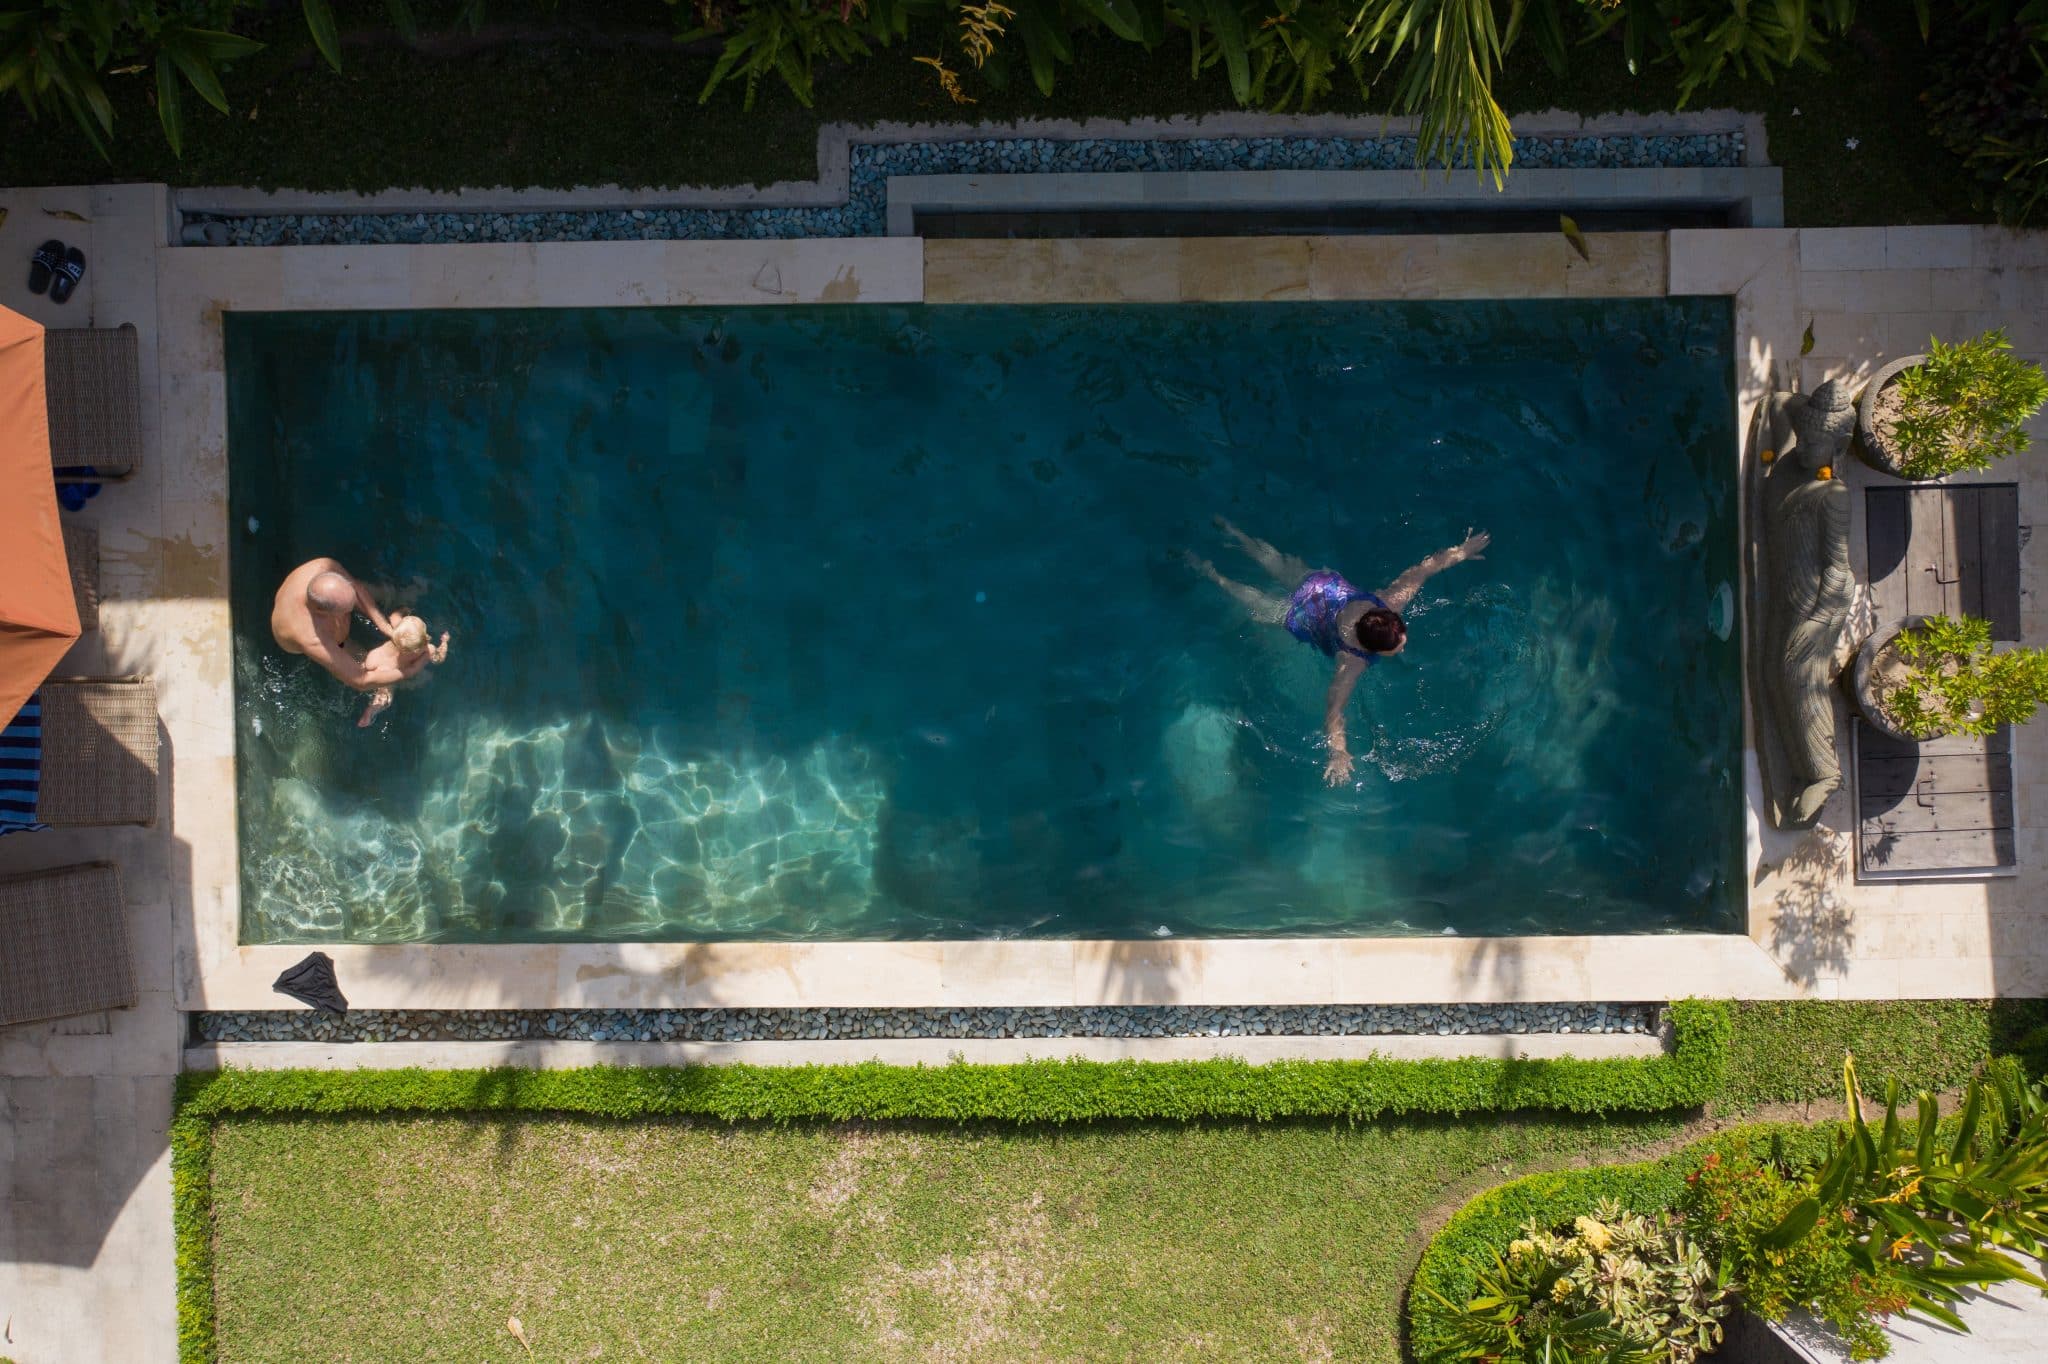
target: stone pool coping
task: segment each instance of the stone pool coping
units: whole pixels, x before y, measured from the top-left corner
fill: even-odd
[[[233,708],[230,668],[223,314],[239,310],[612,306],[1435,298],[1733,296],[1741,430],[1793,323],[1796,234],[1756,230],[1595,234],[1589,265],[1556,234],[1426,237],[924,242],[914,238],[449,246],[169,248],[158,251],[156,322],[164,468],[162,593],[186,609],[158,664],[174,777],[172,825],[191,852],[191,896],[178,898],[177,1004],[189,1010],[274,1007],[273,979],[309,947],[239,943]],[[353,1005],[368,1008],[509,1008],[752,1005],[1447,1002],[1797,994],[1800,988],[1761,948],[1739,933],[1633,937],[800,943],[424,944],[326,946]]]
[[[1926,325],[2013,320],[2023,351],[2048,345],[2017,310],[2048,284],[2048,248],[1989,228],[1920,228],[1835,232],[1747,229],[1595,234],[1589,266],[1558,235],[1144,240],[921,241],[917,238],[285,248],[166,248],[168,206],[162,186],[95,191],[97,262],[110,262],[123,220],[147,234],[91,299],[95,325],[133,322],[141,329],[150,464],[86,510],[100,528],[108,597],[89,669],[155,675],[166,733],[167,836],[136,834],[153,852],[128,875],[142,945],[169,958],[176,1009],[275,1008],[271,982],[308,947],[239,944],[222,314],[237,310],[905,302],[1069,302],[1720,295],[1733,298],[1738,432],[1767,388],[1855,367],[1884,353],[1883,315],[1923,337]],[[423,944],[328,946],[352,1002],[363,1007],[515,1008],[786,1005],[1443,1003],[1730,996],[1980,997],[2048,990],[2048,951],[2040,944],[2038,790],[2022,782],[2022,878],[2005,886],[1854,887],[1840,847],[1760,828],[1754,762],[1746,756],[1748,933],[1613,937],[736,944]],[[1800,361],[1801,306],[1821,308],[1822,352]],[[1929,315],[1936,291],[1968,288],[1975,312]],[[59,843],[15,839],[35,861],[58,855]],[[2045,628],[2029,605],[2029,638]]]
[[[1289,1035],[1223,1038],[1107,1038],[791,1040],[732,1042],[425,1041],[336,1043],[306,1042],[203,1043],[184,1049],[186,1069],[461,1069],[504,1066],[531,1069],[574,1069],[592,1066],[793,1065],[843,1065],[877,1061],[891,1065],[1008,1064],[1050,1059],[1180,1061],[1230,1058],[1254,1064],[1286,1060],[1559,1059],[1589,1060],[1656,1057],[1665,1054],[1665,1039],[1653,1034],[1471,1034],[1445,1037],[1390,1035],[1343,1037]]]

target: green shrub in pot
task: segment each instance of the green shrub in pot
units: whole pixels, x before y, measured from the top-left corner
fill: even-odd
[[[2022,425],[2048,401],[2048,378],[2037,365],[2017,357],[2002,329],[1951,345],[1931,338],[1927,355],[1919,365],[1904,369],[1877,397],[1872,426],[1896,452],[1898,471],[1906,478],[1923,479],[1988,468],[1997,460],[2022,452],[2030,441]]]

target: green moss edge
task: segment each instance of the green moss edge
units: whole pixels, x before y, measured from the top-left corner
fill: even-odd
[[[696,1116],[726,1121],[907,1120],[1047,1124],[1115,1120],[1342,1118],[1355,1121],[1385,1117],[1545,1111],[1590,1115],[1698,1108],[1722,1088],[1733,1029],[1733,1006],[1723,1001],[1681,1000],[1668,1006],[1674,1042],[1670,1054],[1642,1058],[1287,1061],[1256,1065],[1229,1059],[1174,1062],[1051,1060],[1002,1065],[889,1066],[878,1063],[785,1067],[745,1065],[653,1068],[308,1071],[303,1070],[191,1072],[181,1076],[170,1134],[181,1364],[216,1364],[211,1140],[216,1120],[252,1116],[555,1113],[605,1117]]]

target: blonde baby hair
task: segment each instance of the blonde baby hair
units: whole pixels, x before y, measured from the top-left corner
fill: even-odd
[[[426,649],[429,645],[429,632],[424,622],[419,616],[400,616],[392,621],[392,640],[402,654],[412,655]]]

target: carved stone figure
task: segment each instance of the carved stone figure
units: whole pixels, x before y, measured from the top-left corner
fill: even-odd
[[[1846,458],[1855,420],[1854,404],[1839,381],[1830,381],[1809,394],[1774,394],[1770,400],[1766,438],[1778,455],[1763,473],[1761,499],[1762,558],[1759,587],[1762,623],[1761,665],[1766,788],[1778,828],[1803,828],[1813,823],[1827,798],[1841,786],[1835,695],[1836,654],[1851,608],[1853,580],[1849,559],[1849,488],[1831,473]]]

